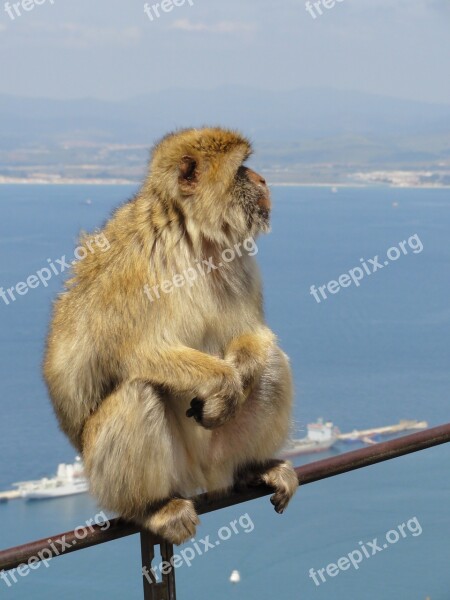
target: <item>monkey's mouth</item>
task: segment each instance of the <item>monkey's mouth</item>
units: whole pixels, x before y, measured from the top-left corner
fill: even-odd
[[[271,201],[270,194],[262,193],[258,199],[257,204],[261,211],[267,213],[267,215],[269,215],[271,210],[272,205]]]
[[[270,210],[265,208],[260,208],[259,214],[261,218],[264,222],[269,222],[270,220]]]
[[[242,211],[245,217],[246,231],[252,233],[265,232],[269,231],[271,210],[272,206],[270,193],[267,186],[259,184],[253,184],[247,180],[243,180],[237,192],[238,202],[235,206],[239,206],[240,211]]]
[[[270,194],[266,193],[261,193],[257,201],[257,210],[259,218],[265,226],[270,221],[270,217],[272,205]]]

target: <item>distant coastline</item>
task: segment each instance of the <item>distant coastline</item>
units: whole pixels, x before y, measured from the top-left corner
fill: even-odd
[[[281,181],[271,183],[270,187],[311,187],[343,189],[348,188],[375,188],[402,189],[450,189],[450,184],[420,184],[404,183],[370,182],[360,183],[350,182],[346,183],[338,182],[285,182]],[[115,179],[101,178],[92,179],[82,178],[51,178],[47,179],[41,178],[37,179],[5,177],[0,177],[0,186],[5,185],[73,185],[92,186],[121,185],[125,186],[132,185],[138,186],[142,184],[142,180],[132,180],[120,178]]]
[[[24,178],[6,177],[0,176],[0,185],[139,185],[142,181],[119,178],[116,179],[112,178],[95,178],[91,179],[85,178],[67,178],[63,177],[57,178],[35,178]]]
[[[347,188],[378,188],[401,189],[450,189],[450,185],[444,184],[406,184],[402,185],[383,183],[344,183],[305,183],[277,182],[269,185],[273,187],[313,187],[336,188],[344,189]]]

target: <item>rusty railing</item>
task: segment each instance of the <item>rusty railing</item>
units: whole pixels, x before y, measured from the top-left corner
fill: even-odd
[[[162,575],[162,580],[159,584],[152,576],[152,564],[155,553],[155,548],[159,546],[163,561],[169,562],[173,556],[173,546],[164,540],[120,519],[114,519],[107,530],[103,530],[98,526],[93,526],[84,539],[79,539],[73,531],[5,550],[0,552],[0,572],[17,568],[27,563],[31,558],[36,559],[39,553],[45,551],[46,555],[53,558],[64,554],[56,554],[52,548],[52,544],[64,537],[67,543],[64,555],[69,553],[140,533],[144,591],[144,600],[176,600],[174,568],[170,573]],[[300,485],[304,485],[379,463],[442,444],[450,442],[450,423],[410,435],[308,464],[296,469]],[[224,497],[211,500],[204,494],[195,499],[196,507],[199,514],[207,513],[268,495],[273,491],[265,486],[261,486],[243,491],[231,493]]]

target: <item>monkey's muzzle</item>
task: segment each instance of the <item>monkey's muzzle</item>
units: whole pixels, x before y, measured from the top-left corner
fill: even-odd
[[[260,175],[256,172],[251,169],[246,168],[246,173],[249,180],[255,185],[259,192],[259,197],[257,203],[259,207],[265,211],[270,212],[272,206],[271,201],[270,192],[265,179]]]

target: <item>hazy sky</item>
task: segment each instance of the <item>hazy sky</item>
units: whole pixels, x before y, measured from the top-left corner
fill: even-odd
[[[404,98],[450,103],[450,0],[341,0],[314,19],[305,9],[305,0],[194,0],[151,20],[144,12],[144,2],[140,0],[39,0],[43,4],[27,12],[20,8],[21,16],[11,20],[4,8],[4,1],[0,0],[0,93],[61,98],[94,97],[117,99],[174,87],[207,88],[231,84],[244,84],[263,89],[291,88],[320,85],[373,92]]]

